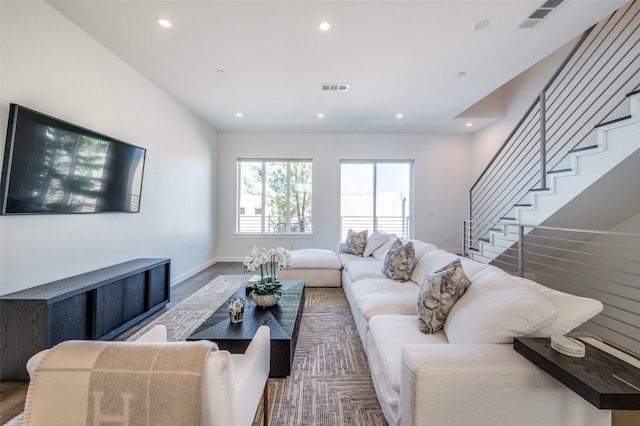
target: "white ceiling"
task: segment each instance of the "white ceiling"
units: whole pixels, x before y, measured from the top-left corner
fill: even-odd
[[[161,1],[139,0],[47,0],[49,4],[189,109],[220,131],[242,132],[453,133],[474,131],[492,120],[455,119],[459,114],[609,14],[626,1],[613,0],[567,0],[532,30],[519,29],[517,25],[543,3],[539,0],[463,1],[385,1],[237,0]],[[348,92],[321,92],[321,83],[349,83]],[[172,20],[172,29],[161,28],[155,21],[160,16]],[[491,22],[484,30],[474,31],[471,26],[485,18]],[[322,20],[328,20],[333,27],[325,33],[317,29]],[[475,121],[473,128],[464,127],[467,121]],[[404,114],[402,119],[394,118],[398,112]],[[321,119],[316,116],[320,111],[326,116]]]

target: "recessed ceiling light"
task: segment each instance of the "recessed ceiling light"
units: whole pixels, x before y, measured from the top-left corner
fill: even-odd
[[[243,117],[243,113],[239,112],[234,115],[238,118],[242,118]]]
[[[317,116],[319,118],[323,118],[325,117],[324,113],[318,113]]]
[[[403,118],[403,114],[401,113],[399,113],[395,115],[396,120],[397,119],[401,119]]]
[[[472,29],[475,31],[480,31],[486,28],[490,23],[490,21],[486,19],[484,19],[479,21],[472,26]]]
[[[461,72],[457,73],[458,78],[459,77],[463,77],[466,76],[466,72]]]
[[[464,125],[467,127],[472,127],[473,125],[473,123],[469,122]]]
[[[170,28],[172,27],[172,23],[167,19],[162,17],[158,17],[156,20],[159,25],[165,28]]]
[[[329,22],[325,21],[324,21],[320,23],[319,28],[319,29],[323,31],[327,31],[331,28],[331,24]]]
[[[225,73],[224,69],[218,69],[217,68],[216,73],[220,74],[224,74]]]

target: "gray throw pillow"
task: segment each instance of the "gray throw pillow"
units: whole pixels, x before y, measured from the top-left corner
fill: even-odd
[[[433,334],[441,330],[451,309],[471,284],[464,271],[459,259],[457,259],[434,273],[428,275],[422,284],[419,292],[417,304],[417,312],[419,319],[419,327],[420,331],[426,334]]]
[[[366,246],[368,230],[364,230],[360,232],[356,232],[351,229],[349,229],[348,233],[343,250],[342,251],[343,253],[355,255],[359,256],[363,256],[364,251]]]
[[[386,254],[382,271],[385,275],[394,280],[403,282],[409,280],[414,267],[414,261],[415,251],[413,243],[410,241],[403,245],[400,239],[396,238],[396,240],[388,250]]]

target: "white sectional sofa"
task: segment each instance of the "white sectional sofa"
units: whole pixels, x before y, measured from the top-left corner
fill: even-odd
[[[602,304],[598,301],[558,292],[526,279],[515,277],[495,267],[460,257],[463,269],[471,284],[446,317],[443,329],[434,334],[424,334],[419,330],[416,309],[420,287],[428,276],[459,257],[422,241],[414,240],[414,266],[410,280],[403,282],[391,280],[382,271],[386,251],[396,237],[391,235],[378,247],[371,247],[361,256],[343,253],[345,242],[338,243],[338,252],[343,267],[342,284],[361,339],[366,351],[376,392],[386,419],[390,425],[454,426],[459,425],[490,426],[554,426],[598,426],[611,424],[611,411],[597,409],[514,351],[512,347],[513,338],[526,335],[549,338],[552,334],[565,334],[600,312]]]
[[[289,268],[278,271],[278,278],[282,280],[303,280],[305,287],[341,287],[341,272],[342,266],[340,260],[334,251],[323,249],[301,249],[290,252],[291,260],[291,264]]]

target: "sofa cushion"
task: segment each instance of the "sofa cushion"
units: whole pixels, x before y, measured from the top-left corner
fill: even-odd
[[[410,279],[419,285],[423,283],[427,276],[458,258],[459,258],[465,273],[470,280],[478,273],[489,268],[498,269],[496,267],[478,262],[467,258],[461,257],[455,254],[442,249],[438,249],[427,252],[416,263]]]
[[[373,261],[354,261],[349,263],[346,272],[352,282],[358,281],[362,279],[372,278],[387,279],[387,276],[382,272],[383,262],[381,261],[375,260]]]
[[[465,292],[471,283],[465,274],[459,259],[457,259],[452,262],[441,269],[429,275],[422,285],[419,292],[417,304],[417,312],[419,320],[419,328],[421,332],[428,334],[432,334],[441,330],[450,311],[454,305]]]
[[[343,253],[351,254],[359,256],[363,256],[364,251],[366,246],[368,230],[364,230],[359,232],[356,232],[351,229],[349,229],[346,240],[345,239],[345,244],[342,248]]]
[[[574,329],[595,316],[602,311],[604,305],[600,301],[563,292],[552,289],[525,278],[515,277],[517,281],[536,294],[553,304],[558,312],[558,317],[550,324],[530,334],[531,337],[550,337],[555,334],[564,335],[568,333]]]
[[[400,392],[401,353],[402,347],[408,344],[444,344],[448,343],[447,337],[443,331],[429,335],[421,333],[417,328],[418,318],[414,315],[378,315],[369,319],[369,333],[367,341],[368,348],[367,352],[370,356],[372,375],[377,375],[376,379],[384,383],[396,392]],[[372,359],[374,353],[377,360]]]
[[[299,249],[290,252],[290,269],[341,269],[342,265],[338,256],[334,251],[323,249]]]
[[[396,240],[386,254],[382,271],[390,278],[399,281],[407,281],[410,279],[414,266],[414,258],[415,252],[412,240],[404,244],[397,237]]]
[[[358,311],[368,320],[374,315],[389,314],[415,315],[417,297],[419,289],[413,282],[401,282],[386,278],[381,279],[364,279],[359,281],[353,282],[350,288],[353,300]]]
[[[376,231],[368,236],[366,245],[365,249],[363,253],[363,257],[367,257],[373,255],[374,251],[386,243],[389,239],[389,234]]]
[[[478,262],[468,258],[464,257],[460,257],[461,264],[466,275],[472,281],[476,274],[490,268],[500,269],[496,267],[488,264]]]
[[[304,287],[341,287],[342,283],[342,274],[340,269],[325,269],[321,268],[315,269],[290,269],[280,270],[278,273],[278,280],[297,280],[304,281]]]
[[[413,242],[414,248],[414,264],[418,262],[424,255],[430,252],[434,251],[438,249],[438,247],[432,244],[426,243],[422,241],[418,240],[409,240]]]
[[[466,292],[452,308],[445,322],[444,329],[448,339],[452,343],[511,343],[515,337],[528,335],[550,324],[557,317],[558,313],[554,306],[549,302],[521,285],[510,275],[500,270],[488,269],[477,274]]]
[[[359,262],[363,261],[368,262],[374,262],[378,260],[373,257],[364,257],[351,254],[343,253],[339,253],[338,255],[340,259],[343,269],[348,270],[352,262]]]

